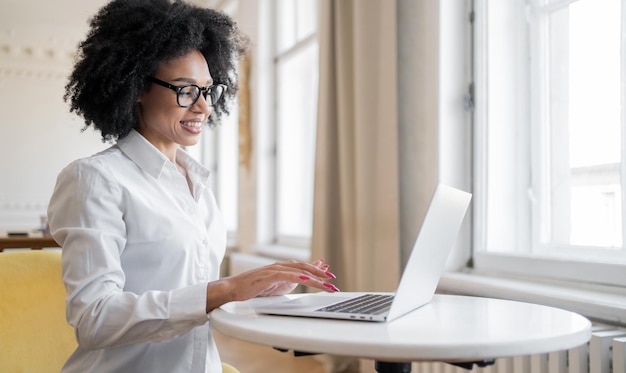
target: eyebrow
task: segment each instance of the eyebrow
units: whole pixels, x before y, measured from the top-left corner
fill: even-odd
[[[194,80],[190,78],[180,77],[178,78],[172,79],[172,81],[177,82],[179,82],[191,84],[199,84]],[[213,84],[213,80],[211,79],[212,80],[207,80],[206,84],[208,84],[205,86],[209,86]]]

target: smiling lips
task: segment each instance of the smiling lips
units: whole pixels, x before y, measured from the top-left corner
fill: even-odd
[[[196,128],[201,128],[204,123],[205,122],[199,121],[180,121],[180,123],[184,126]]]
[[[180,121],[180,122],[184,129],[194,134],[199,134],[202,130],[202,126],[204,125],[204,121],[194,120],[192,121]]]

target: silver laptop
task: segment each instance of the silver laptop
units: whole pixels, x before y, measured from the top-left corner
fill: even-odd
[[[449,254],[453,247],[471,199],[471,194],[439,183],[435,192],[395,294],[383,293],[359,293],[341,292],[332,294],[319,293],[302,296],[295,299],[278,302],[256,308],[256,312],[264,314],[371,321],[391,321],[430,302],[432,299]]]

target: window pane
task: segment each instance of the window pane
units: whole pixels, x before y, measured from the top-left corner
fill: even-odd
[[[277,232],[279,236],[291,236],[310,237],[312,225],[313,176],[318,76],[317,64],[318,58],[317,44],[311,43],[298,53],[280,61],[277,68],[278,79],[277,146]]]
[[[317,27],[317,0],[298,0],[293,2],[297,7],[297,25],[297,37],[298,41],[300,41],[311,35],[315,34]]]
[[[569,110],[570,126],[570,167],[580,167],[616,163],[620,162],[621,135],[620,122],[620,33],[620,0],[604,0],[600,2],[592,0],[577,1],[569,7],[569,54],[566,61],[556,61],[552,69],[559,68],[559,62],[569,62],[570,67],[568,92],[570,100]],[[567,40],[553,40],[557,43]]]
[[[222,211],[228,232],[233,233],[237,231],[238,191],[238,170],[239,166],[238,141],[238,117],[236,107],[231,110],[231,116],[222,120],[222,124],[216,128],[217,136],[217,141],[213,144],[218,148],[217,157],[217,167],[215,181],[218,194],[217,198],[219,207]]]
[[[605,247],[622,247],[620,167],[621,150],[620,43],[620,0],[579,0],[566,7],[551,12],[546,20],[548,35],[545,41],[547,55],[541,56],[549,67],[549,74],[543,78],[549,88],[547,104],[549,113],[549,122],[545,124],[551,131],[540,134],[548,139],[550,149],[546,149],[550,161],[541,163],[546,169],[549,197],[542,199],[545,223],[540,242],[548,247],[567,245]]]
[[[296,25],[298,19],[296,16],[296,6],[299,1],[289,0],[276,0],[277,11],[276,14],[276,26],[277,48],[278,54],[294,46],[297,42]]]
[[[624,83],[622,55],[626,42],[622,35],[625,28],[620,0],[536,1],[515,1],[477,0],[476,57],[476,164],[475,191],[477,263],[496,263],[521,257],[538,261],[536,268],[494,267],[490,269],[532,273],[545,272],[567,263],[590,267],[589,263],[626,265],[626,251],[624,247],[624,204],[622,180],[626,167],[623,163],[623,89]]]
[[[278,54],[296,46],[300,42],[316,33],[317,27],[317,12],[318,0],[276,0],[277,12],[276,27],[277,37],[277,50]]]

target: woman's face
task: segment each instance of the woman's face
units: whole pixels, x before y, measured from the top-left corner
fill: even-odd
[[[212,108],[201,94],[196,103],[186,108],[180,107],[177,103],[177,93],[173,90],[153,83],[150,89],[139,98],[140,112],[138,130],[143,136],[174,162],[175,155],[178,145],[188,146],[196,144],[199,140],[201,132]],[[199,51],[195,50],[185,55],[161,64],[154,77],[175,86],[195,84],[201,87],[210,86],[213,82],[205,58]]]

